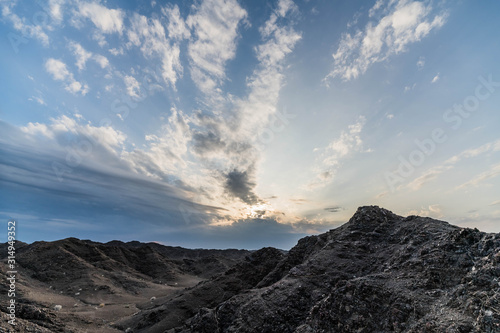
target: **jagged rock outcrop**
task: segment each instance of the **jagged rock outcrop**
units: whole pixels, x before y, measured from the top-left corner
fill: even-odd
[[[372,206],[360,208],[348,223],[327,233],[302,239],[255,288],[234,296],[210,309],[202,309],[183,326],[168,332],[288,332],[292,333],[331,332],[500,332],[500,234],[487,234],[475,230],[459,228],[430,218],[411,216],[404,218],[384,209]]]

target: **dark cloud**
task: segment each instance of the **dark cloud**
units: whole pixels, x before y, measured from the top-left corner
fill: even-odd
[[[178,188],[160,180],[156,180],[136,173],[124,167],[118,168],[107,164],[104,157],[96,161],[93,155],[83,156],[78,164],[68,164],[66,150],[45,146],[43,142],[23,140],[23,134],[0,121],[0,129],[5,129],[10,137],[0,136],[0,211],[9,212],[12,217],[20,216],[25,214],[36,216],[39,220],[70,219],[77,219],[98,225],[104,225],[111,230],[117,230],[134,223],[136,228],[140,228],[140,224],[167,225],[174,228],[195,225],[205,224],[221,212],[221,208],[197,204],[188,199],[191,195],[188,188]]]
[[[254,205],[260,203],[261,201],[258,197],[253,191],[254,186],[255,188],[255,183],[251,181],[248,171],[238,171],[236,169],[224,175],[225,181],[224,187],[229,195],[233,197],[238,198],[242,201],[250,205]]]
[[[194,152],[200,155],[204,155],[207,153],[222,150],[226,145],[222,139],[216,133],[212,132],[204,133],[198,132],[192,135],[192,140],[193,148]]]
[[[268,245],[289,250],[305,233],[292,226],[281,224],[274,220],[262,218],[239,220],[228,226],[213,226],[208,223],[227,214],[223,208],[197,204],[188,198],[200,193],[177,180],[175,187],[166,181],[168,175],[155,179],[134,172],[125,163],[119,164],[116,157],[108,150],[99,148],[98,142],[93,142],[92,154],[85,155],[73,165],[66,160],[70,143],[54,144],[46,140],[32,140],[18,129],[0,121],[0,202],[0,218],[6,220],[13,218],[19,221],[18,237],[23,241],[54,240],[69,237],[87,238],[98,241],[120,240],[161,241],[166,244],[190,247],[221,248],[240,248],[257,249]],[[261,201],[254,192],[255,184],[252,179],[255,170],[251,167],[244,169],[235,169],[223,175],[223,182],[226,193],[249,204],[257,204]]]
[[[329,212],[335,213],[340,211],[344,210],[344,208],[339,206],[332,206],[334,207],[330,207],[323,209]]]

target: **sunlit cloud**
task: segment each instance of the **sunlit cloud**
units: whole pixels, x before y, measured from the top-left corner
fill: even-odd
[[[364,30],[358,30],[354,33],[344,33],[337,50],[333,55],[334,63],[334,69],[326,76],[327,83],[330,78],[339,77],[344,80],[354,79],[363,74],[375,63],[382,62],[399,53],[406,52],[410,45],[421,40],[428,35],[431,31],[439,28],[445,24],[447,15],[446,13],[433,14],[431,4],[418,1],[399,0],[401,1],[390,1],[386,6],[382,1],[378,1],[370,10],[370,17],[377,19],[368,23]]]

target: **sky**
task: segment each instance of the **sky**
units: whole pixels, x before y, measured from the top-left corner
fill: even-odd
[[[326,231],[345,223],[360,205],[378,205],[401,215],[431,216],[460,226],[500,233],[500,40],[499,1],[383,0],[363,1],[292,0],[262,1],[215,0],[175,1],[133,1],[66,0],[0,1],[0,219],[17,221],[17,239],[27,242],[75,237],[97,241],[134,240],[195,248],[259,248],[267,245],[289,250],[301,237]]]

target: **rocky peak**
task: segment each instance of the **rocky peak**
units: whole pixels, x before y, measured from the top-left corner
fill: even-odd
[[[363,206],[358,208],[355,214],[351,218],[348,223],[348,225],[359,226],[367,226],[371,225],[375,227],[378,225],[376,224],[386,223],[389,221],[402,219],[402,217],[397,215],[390,211],[386,209],[376,206]]]

